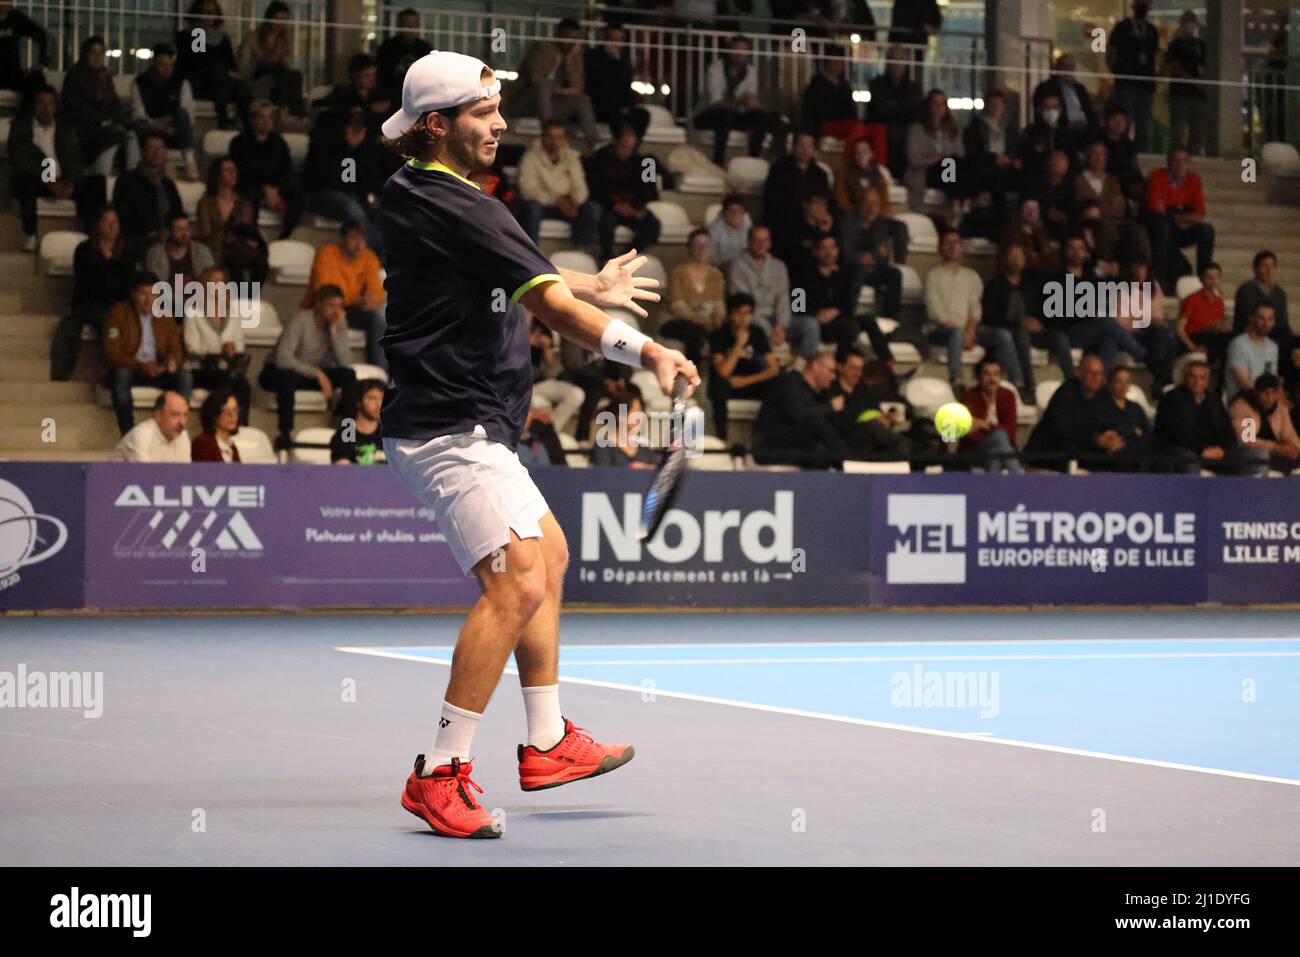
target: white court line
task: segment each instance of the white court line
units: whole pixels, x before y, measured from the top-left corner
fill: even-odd
[[[564,666],[671,665],[728,665],[852,663],[886,662],[955,661],[998,661],[1166,659],[1300,657],[1300,652],[1244,652],[1233,652],[1126,654],[1030,655],[935,655],[787,658],[648,659],[570,660],[563,661]]]
[[[1054,646],[1075,644],[1172,643],[1288,642],[1300,642],[1300,636],[1282,637],[1244,637],[1190,638],[1168,637],[1146,638],[1086,638],[986,639],[953,639],[933,640],[919,639],[880,641],[868,640],[721,642],[662,642],[603,644],[570,643],[566,648],[696,648],[818,647],[857,646],[861,647],[902,646],[930,647],[953,645],[1049,644]],[[438,650],[452,650],[450,645],[421,646],[417,645],[402,645],[399,647],[426,647]]]
[[[633,685],[559,675],[558,680],[562,682],[643,694],[650,690],[654,695],[704,703],[724,705],[769,713],[812,718],[881,729],[908,732],[967,741],[1008,746],[1173,770],[1177,770],[1300,787],[1300,780],[1155,760],[1017,740],[983,736],[979,733],[961,733],[782,707]],[[450,666],[452,661],[390,651],[375,647],[335,646],[335,651],[423,663]],[[517,675],[517,669],[506,667],[503,673]]]

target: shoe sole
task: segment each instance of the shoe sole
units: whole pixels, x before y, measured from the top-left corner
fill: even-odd
[[[493,825],[486,825],[470,833],[456,833],[441,827],[428,817],[424,811],[417,806],[413,806],[407,803],[405,792],[401,799],[401,806],[410,813],[423,821],[439,836],[451,838],[474,839],[492,839],[501,837],[501,832]]]
[[[628,763],[635,755],[634,747],[629,745],[621,757],[607,756],[596,769],[589,773],[578,777],[568,778],[563,780],[534,785],[526,786],[521,782],[521,790],[527,792],[543,790],[557,787],[578,781],[585,780],[608,773]]]

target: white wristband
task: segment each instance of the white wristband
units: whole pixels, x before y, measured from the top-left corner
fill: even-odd
[[[604,357],[612,361],[623,363],[638,368],[642,366],[641,355],[644,344],[651,341],[649,337],[636,330],[623,320],[614,319],[607,324],[601,338],[601,350]]]

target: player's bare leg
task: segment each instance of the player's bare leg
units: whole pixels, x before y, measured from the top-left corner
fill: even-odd
[[[553,514],[549,512],[539,521],[542,531],[541,548],[545,565],[546,594],[544,599],[524,629],[514,650],[521,687],[551,686],[558,683],[558,631],[563,582],[569,559],[567,541]]]

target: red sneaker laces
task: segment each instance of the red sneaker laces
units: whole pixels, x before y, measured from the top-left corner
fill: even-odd
[[[452,764],[457,784],[458,792],[469,808],[478,810],[479,806],[472,796],[464,789],[463,784],[467,783],[478,793],[483,793],[483,789],[474,782],[469,775],[472,762],[467,763],[454,759]]]

